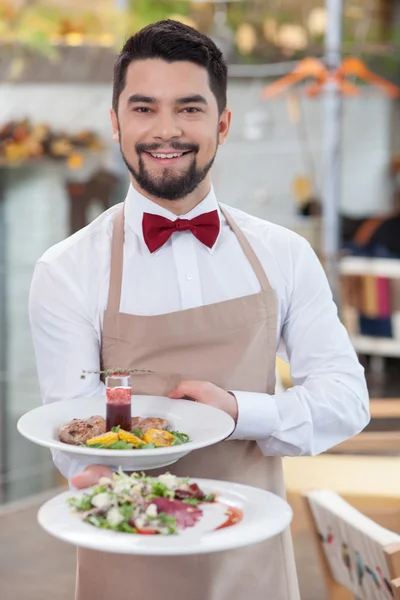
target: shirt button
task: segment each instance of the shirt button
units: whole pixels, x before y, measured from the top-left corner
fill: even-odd
[[[186,276],[188,280],[192,280],[193,277],[191,273],[188,273]]]

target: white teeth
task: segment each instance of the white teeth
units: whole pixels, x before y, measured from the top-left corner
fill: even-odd
[[[168,159],[172,158],[179,157],[183,156],[183,153],[167,154],[151,153],[152,156],[156,158],[164,159]]]

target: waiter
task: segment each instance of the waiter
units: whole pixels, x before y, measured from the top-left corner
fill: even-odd
[[[209,38],[178,22],[163,21],[144,28],[127,41],[115,63],[112,111],[113,138],[119,145],[132,181],[125,202],[109,209],[87,227],[47,251],[36,266],[30,297],[30,316],[43,402],[48,403],[68,398],[104,395],[104,387],[96,374],[81,380],[82,369],[136,368],[155,372],[134,378],[134,393],[190,398],[222,409],[233,417],[237,427],[229,440],[180,460],[169,470],[180,476],[215,478],[252,485],[285,496],[281,456],[316,455],[358,433],[369,422],[369,401],[364,374],[338,315],[323,269],[309,244],[295,233],[217,202],[209,174],[219,145],[226,141],[232,114],[227,108],[227,68],[221,53]],[[79,549],[76,600],[187,600],[243,600],[247,599],[297,600],[299,596],[290,532],[241,550],[187,557],[149,558],[124,556]],[[108,469],[56,451],[53,460],[63,475],[79,488],[94,484]],[[275,395],[275,360],[281,340],[290,362],[294,388]]]

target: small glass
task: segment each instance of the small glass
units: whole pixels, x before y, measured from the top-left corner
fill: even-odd
[[[114,427],[118,426],[127,431],[131,431],[131,379],[129,375],[119,374],[107,376],[105,381],[106,387],[106,430],[109,431]]]

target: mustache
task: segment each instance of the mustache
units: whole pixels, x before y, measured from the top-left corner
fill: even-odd
[[[149,144],[144,143],[140,143],[136,144],[136,150],[138,154],[145,152],[152,152],[161,151],[166,148],[175,150],[179,152],[187,152],[192,151],[198,153],[200,147],[196,144],[182,143],[174,141],[176,142],[170,142],[167,146],[155,143]]]

